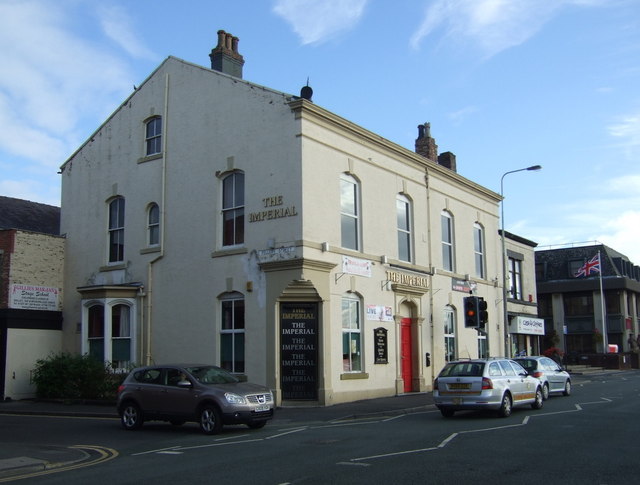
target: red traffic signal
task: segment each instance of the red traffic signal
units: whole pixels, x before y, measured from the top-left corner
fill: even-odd
[[[478,328],[480,325],[480,317],[479,298],[475,296],[464,297],[463,305],[464,307],[464,321],[465,327],[474,328]]]

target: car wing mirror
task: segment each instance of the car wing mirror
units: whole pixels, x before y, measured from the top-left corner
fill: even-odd
[[[192,383],[190,381],[186,380],[182,380],[177,383],[178,387],[185,388],[190,388],[192,387]]]

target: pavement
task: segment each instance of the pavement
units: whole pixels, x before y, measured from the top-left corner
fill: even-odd
[[[434,408],[432,392],[426,393],[412,393],[320,407],[302,403],[278,407],[270,426],[285,426],[308,425],[312,423],[343,421],[409,414]],[[0,483],[26,475],[33,476],[48,473],[55,469],[62,469],[79,464],[108,459],[108,455],[116,451],[105,448],[101,449],[90,447],[68,447],[31,444],[18,444],[12,443],[11,446],[0,446]],[[54,400],[17,400],[0,402],[0,415],[76,417],[112,419],[119,419],[114,403],[108,403],[79,401],[75,402],[66,402]],[[3,432],[2,441],[8,440]]]

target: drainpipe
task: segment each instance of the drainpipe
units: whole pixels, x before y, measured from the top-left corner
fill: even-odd
[[[154,284],[153,277],[153,265],[164,257],[165,237],[165,216],[167,167],[168,151],[167,152],[168,124],[169,75],[167,72],[165,79],[164,106],[162,126],[163,127],[162,140],[162,172],[160,214],[160,254],[148,263],[147,280],[148,284],[147,299],[147,311],[146,340],[145,347],[146,351],[145,358],[145,365],[150,365],[152,362],[152,351],[151,347],[152,339],[152,333],[153,311],[152,313]]]

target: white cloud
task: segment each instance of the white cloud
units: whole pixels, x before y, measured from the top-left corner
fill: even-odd
[[[616,123],[608,127],[608,131],[611,136],[621,141],[621,146],[628,156],[632,156],[633,154],[638,152],[638,148],[640,148],[640,113],[633,114],[623,117]],[[636,191],[638,190],[636,186]]]
[[[357,24],[363,13],[368,0],[278,0],[272,10],[292,25],[294,31],[301,39],[303,45],[326,42],[330,40],[336,35],[352,28]]]
[[[506,49],[523,43],[536,34],[547,21],[564,5],[587,6],[597,6],[607,0],[556,0],[552,1],[526,0],[435,0],[428,2],[422,23],[411,38],[410,45],[414,48],[418,48],[424,39],[438,29],[444,30],[443,42],[454,43],[464,47],[478,49],[484,57],[488,58]]]
[[[635,208],[640,207],[640,174],[631,174],[623,176],[590,184],[579,182],[580,192],[588,195],[583,197],[578,197],[570,204],[554,205],[556,217],[544,221],[538,226],[527,224],[528,234],[542,246],[572,244],[598,241],[627,256],[635,264],[640,264],[640,246],[637,242],[640,238],[640,210]]]
[[[0,17],[2,24],[0,31],[0,65],[4,66],[0,80],[0,152],[6,157],[22,157],[26,164],[32,163],[36,166],[59,167],[71,150],[90,133],[82,133],[86,120],[93,126],[111,112],[117,104],[132,88],[134,78],[127,59],[115,56],[110,50],[110,44],[81,37],[79,24],[95,33],[100,31],[83,17],[78,19],[78,11],[69,16],[68,3],[63,1],[52,3],[39,0],[13,1],[0,3]],[[131,39],[121,30],[124,39]],[[146,52],[144,48],[139,48],[139,52]],[[128,23],[121,18],[123,26]]]
[[[136,36],[134,27],[125,10],[117,6],[111,6],[101,5],[98,9],[98,13],[102,27],[106,35],[114,42],[119,45],[130,55],[135,58],[154,60],[157,58],[156,54],[146,47],[140,39]]]

